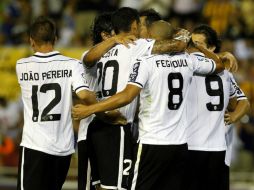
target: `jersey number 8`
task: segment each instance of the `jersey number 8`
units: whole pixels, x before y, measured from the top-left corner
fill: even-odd
[[[169,91],[168,100],[168,108],[171,110],[177,110],[181,106],[183,99],[182,91],[183,87],[183,78],[181,74],[182,73],[170,73],[168,76],[168,87]],[[178,102],[174,102],[174,97],[177,96],[178,96]],[[176,84],[174,82],[178,81],[178,83],[177,87],[172,84]]]

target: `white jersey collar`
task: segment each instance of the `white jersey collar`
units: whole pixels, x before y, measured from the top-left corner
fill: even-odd
[[[33,56],[47,58],[48,57],[50,57],[61,54],[57,51],[52,51],[47,53],[36,52]]]

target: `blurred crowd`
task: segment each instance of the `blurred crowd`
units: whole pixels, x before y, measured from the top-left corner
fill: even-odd
[[[35,17],[45,15],[50,17],[57,23],[58,31],[57,47],[81,47],[88,48],[92,46],[90,28],[96,15],[104,11],[111,11],[115,10],[119,7],[127,6],[135,8],[139,10],[153,8],[157,11],[167,20],[177,27],[181,27],[192,31],[193,27],[201,23],[206,23],[212,26],[219,34],[223,42],[222,51],[228,51],[234,53],[239,62],[239,71],[235,73],[235,77],[251,103],[251,110],[248,116],[244,117],[236,126],[237,135],[240,140],[237,144],[244,153],[238,155],[244,155],[242,159],[248,159],[249,163],[245,169],[254,171],[254,0],[0,0],[0,46],[20,46],[28,44],[28,27]],[[22,105],[20,101],[10,102],[4,98],[0,97],[0,165],[12,166],[17,164],[17,150],[22,124]],[[236,168],[245,168],[242,164],[247,161],[238,162],[236,158]]]

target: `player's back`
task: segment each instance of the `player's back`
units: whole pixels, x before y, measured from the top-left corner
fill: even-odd
[[[226,150],[225,135],[224,113],[229,101],[229,98],[234,95],[235,91],[232,87],[230,74],[226,69],[222,72],[217,74],[205,76],[195,74],[193,78],[192,82],[190,86],[190,93],[188,97],[187,107],[188,119],[188,126],[187,130],[188,138],[188,145],[190,150],[217,151],[221,151]],[[203,55],[199,53],[194,54],[201,60]]]
[[[129,75],[133,60],[134,60],[138,57],[145,55],[150,54],[154,41],[150,40],[140,39],[135,42],[136,45],[131,44],[129,48],[128,48],[123,45],[117,45],[112,48],[101,58],[97,64],[97,72],[98,72],[97,76],[99,87],[99,91],[97,94],[99,98],[104,99],[109,97],[123,90],[126,86],[128,81]],[[132,122],[135,113],[136,105],[136,98],[132,103],[119,109],[121,113],[125,116],[128,122]]]
[[[21,87],[23,103],[24,103],[24,123],[23,136],[21,145],[24,146],[46,152],[50,154],[61,155],[68,155],[74,151],[73,141],[73,136],[71,115],[72,97],[72,86],[75,91],[85,88],[83,79],[79,82],[81,72],[78,68],[82,66],[77,60],[61,55],[57,52],[51,52],[46,54],[37,53],[30,57],[18,60],[16,67],[18,79]]]
[[[157,55],[146,57],[139,62],[135,63],[136,74],[134,70],[129,82],[135,84],[139,79],[139,75],[147,75],[148,80],[142,88],[140,95],[139,130],[140,140],[142,144],[181,144],[186,143],[186,136],[185,132],[186,124],[186,103],[189,87],[193,73],[191,57],[186,53],[174,55],[175,56],[167,55]],[[139,67],[146,67],[146,71],[139,74]]]

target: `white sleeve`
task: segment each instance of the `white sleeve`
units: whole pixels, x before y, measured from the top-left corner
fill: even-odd
[[[128,84],[131,84],[139,87],[140,88],[144,88],[145,85],[148,79],[149,73],[146,61],[143,59],[136,59],[136,60],[132,66],[131,72],[129,76],[129,79]]]
[[[154,43],[155,43],[155,40],[149,39],[139,39],[135,41],[135,44],[137,45],[134,45],[133,50],[133,56],[134,54],[136,59],[137,58],[143,56],[147,56],[151,55]]]
[[[89,90],[89,87],[87,81],[85,77],[83,64],[80,62],[76,61],[73,63],[72,83],[73,91],[74,89],[75,93],[77,93],[82,90]]]
[[[232,74],[230,73],[229,72],[230,82],[230,98],[235,97],[236,97],[238,101],[240,100],[247,99],[247,98],[244,93],[240,88],[236,82]]]
[[[190,54],[191,60],[192,58],[193,66],[193,72],[199,74],[210,74],[214,72],[216,68],[216,66],[215,62],[211,59],[205,57],[201,55]]]

